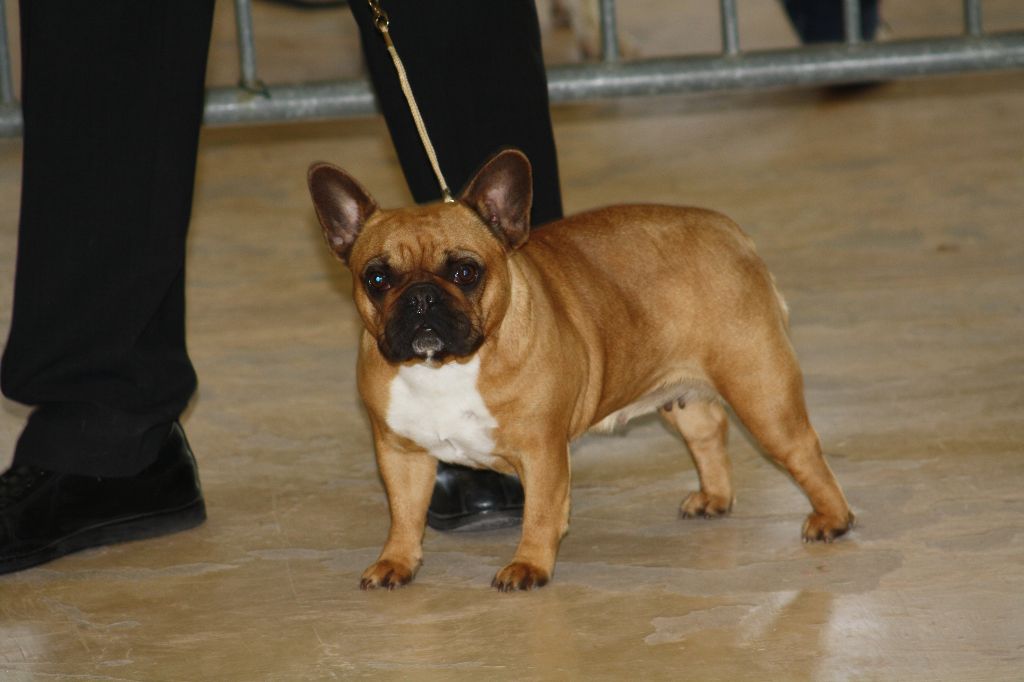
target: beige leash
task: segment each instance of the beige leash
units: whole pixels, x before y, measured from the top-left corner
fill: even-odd
[[[382,7],[380,0],[368,0],[375,26],[381,34],[394,63],[404,95],[407,101],[418,132],[441,189],[444,202],[449,203],[455,202],[440,168],[438,160],[410,86],[404,66],[391,39],[389,31],[389,17]]]

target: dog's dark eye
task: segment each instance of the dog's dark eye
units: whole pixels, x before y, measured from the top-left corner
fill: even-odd
[[[475,264],[467,262],[463,262],[455,266],[452,273],[452,280],[458,285],[464,287],[470,286],[476,283],[479,277],[479,270]]]
[[[367,288],[372,292],[382,292],[388,290],[391,286],[390,276],[385,272],[377,270],[367,272],[365,281]]]

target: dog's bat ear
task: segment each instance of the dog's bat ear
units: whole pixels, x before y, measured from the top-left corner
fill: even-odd
[[[377,204],[367,191],[354,179],[343,170],[330,164],[321,162],[312,164],[309,169],[307,179],[314,206],[326,240],[332,251],[347,264],[349,252],[367,219],[371,215],[378,209]]]
[[[528,240],[530,228],[530,214],[532,203],[532,170],[528,159],[520,150],[508,149],[498,153],[485,163],[468,184],[459,199],[474,210],[497,237],[511,250],[517,249]]]

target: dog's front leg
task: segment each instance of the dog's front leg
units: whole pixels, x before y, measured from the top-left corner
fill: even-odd
[[[391,589],[407,584],[412,580],[422,562],[422,544],[427,512],[433,490],[436,473],[436,460],[425,452],[402,449],[390,441],[396,438],[391,434],[382,434],[375,428],[375,443],[378,465],[388,498],[391,521],[388,538],[376,562],[367,568],[362,575],[360,586],[363,590],[381,587]]]
[[[493,579],[492,586],[500,591],[527,590],[545,585],[551,578],[560,541],[568,530],[570,499],[570,475],[569,456],[567,444],[523,457],[516,467],[522,481],[525,497],[522,534],[513,561],[500,570]]]

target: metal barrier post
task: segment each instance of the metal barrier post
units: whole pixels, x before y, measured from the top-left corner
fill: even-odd
[[[10,105],[14,104],[13,82],[12,78],[11,61],[9,49],[8,35],[6,23],[6,13],[5,0],[0,0],[0,104],[6,105]]]
[[[982,13],[980,0],[964,0],[964,16],[965,30],[966,34],[972,37],[979,37],[983,35],[982,17]]]
[[[720,0],[721,27],[722,37],[723,52],[728,55],[739,55],[739,39],[736,0]]]
[[[266,89],[263,83],[259,80],[257,72],[251,0],[235,0],[235,10],[236,28],[240,70],[239,86],[250,92],[257,93],[265,93]]]
[[[861,43],[863,38],[861,27],[860,5],[859,0],[843,0],[845,40],[847,45],[855,45]]]
[[[620,59],[616,15],[615,0],[600,0],[600,8],[601,55],[604,62],[614,62]]]

